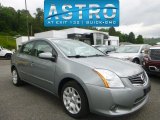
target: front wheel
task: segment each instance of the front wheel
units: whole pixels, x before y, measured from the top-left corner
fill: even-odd
[[[139,59],[135,59],[134,58],[133,63],[140,64],[140,63]]]
[[[68,114],[73,117],[76,118],[81,118],[86,116],[89,112],[89,110],[87,98],[84,91],[80,86],[80,85],[73,81],[71,81],[67,83],[63,86],[61,94],[61,99],[63,103],[64,108],[67,113]]]

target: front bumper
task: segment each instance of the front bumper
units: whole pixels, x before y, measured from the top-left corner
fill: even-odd
[[[158,67],[154,66],[143,66],[144,69],[147,73],[152,74],[157,74],[157,76],[160,72],[160,69]],[[151,70],[151,68],[152,68],[152,69]]]
[[[146,86],[136,87],[132,85],[132,87],[128,87],[120,89],[113,89],[96,86],[87,84],[88,94],[89,103],[90,107],[90,111],[94,113],[99,114],[106,116],[119,116],[132,113],[138,110],[142,107],[147,103],[149,97],[148,93],[150,90],[150,84],[149,82]],[[129,83],[128,86],[130,86]]]

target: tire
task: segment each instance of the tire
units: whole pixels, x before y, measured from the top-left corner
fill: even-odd
[[[134,58],[133,63],[140,64],[140,63],[139,59],[135,59]]]
[[[15,86],[19,86],[23,85],[24,82],[21,80],[19,76],[16,68],[13,68],[12,71],[12,82]]]
[[[63,104],[63,106],[67,114],[68,114],[72,117],[77,118],[82,118],[88,115],[89,111],[89,107],[88,102],[86,95],[84,91],[79,84],[73,81],[70,81],[66,83],[63,87],[61,93],[61,100]]]
[[[10,61],[12,54],[6,54],[5,57],[8,61],[9,59]]]

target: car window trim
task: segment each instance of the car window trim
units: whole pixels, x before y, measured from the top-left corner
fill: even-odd
[[[44,42],[48,44],[52,49],[52,57],[53,55],[53,49],[55,51],[56,55],[57,58],[58,56],[58,54],[54,47],[47,41],[41,40],[35,40],[35,43],[32,49],[33,51],[34,47],[35,49],[36,43],[40,42]],[[38,56],[33,55],[34,57],[39,58]]]
[[[19,53],[22,54],[32,56],[34,55],[30,54],[32,55],[24,53],[22,51],[25,45],[30,44],[28,43],[33,43],[33,45],[31,49],[32,53],[33,51],[33,49],[35,45],[35,41],[30,41],[26,43],[22,45],[22,46]]]

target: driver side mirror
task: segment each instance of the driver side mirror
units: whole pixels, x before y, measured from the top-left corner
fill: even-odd
[[[106,51],[105,54],[108,54],[110,52]]]
[[[54,63],[56,60],[56,56],[53,56],[52,53],[48,52],[44,52],[46,53],[41,53],[39,54],[39,58],[53,61]]]
[[[145,53],[145,50],[142,50],[141,53]]]

